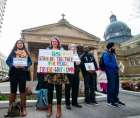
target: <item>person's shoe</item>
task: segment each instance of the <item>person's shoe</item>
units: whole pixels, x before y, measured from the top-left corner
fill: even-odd
[[[48,104],[47,115],[47,117],[51,117],[52,115],[52,104]]]
[[[98,102],[96,100],[95,101],[91,101],[92,104],[96,104],[97,106]]]
[[[117,104],[124,105],[126,104],[120,101],[118,101]]]
[[[78,108],[82,108],[82,106],[78,104],[72,104],[73,106]]]
[[[110,103],[111,105],[115,107],[119,107],[118,104],[114,103]]]
[[[107,102],[107,105],[111,106],[111,103],[109,102]]]
[[[24,109],[20,111],[22,112],[19,114],[23,117],[25,117],[27,114],[26,109]]]
[[[71,110],[71,106],[70,105],[66,105],[66,108],[69,110]]]
[[[86,105],[87,104],[90,104],[90,101],[89,100],[85,100]]]
[[[117,107],[119,107],[118,104],[114,103],[107,102],[107,105]]]
[[[61,118],[62,114],[61,109],[61,105],[57,105],[57,107],[56,118]]]

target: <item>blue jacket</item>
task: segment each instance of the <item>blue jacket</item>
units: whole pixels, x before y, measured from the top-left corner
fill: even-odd
[[[105,71],[110,72],[118,72],[118,66],[117,62],[116,55],[109,52],[110,51],[105,51],[103,54],[103,59],[105,67]]]
[[[8,68],[13,68],[14,67],[13,64],[13,59],[15,56],[15,54],[10,54],[12,55],[9,55],[6,61],[6,64],[10,67]],[[27,62],[28,60],[27,65],[28,66],[24,67],[24,70],[28,70],[28,68],[32,65],[32,61],[30,57],[28,56]]]
[[[12,79],[19,77],[17,75],[17,70],[13,65],[13,59],[15,56],[15,54],[10,54],[7,59],[6,62],[9,67],[9,78]],[[22,77],[26,80],[31,80],[30,74],[30,70],[28,68],[32,65],[32,61],[30,57],[28,56],[27,62],[28,60],[27,65],[28,66],[24,67],[22,71],[24,71],[24,75],[23,76],[25,77]]]

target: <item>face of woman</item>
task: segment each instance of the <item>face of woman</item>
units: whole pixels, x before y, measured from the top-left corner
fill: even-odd
[[[58,42],[56,39],[53,39],[51,43],[52,43],[52,47],[54,48],[58,48],[59,43]]]
[[[72,45],[68,48],[71,50],[75,53],[77,52],[77,49],[75,45]]]
[[[23,42],[22,41],[18,41],[16,45],[16,46],[18,49],[22,49],[23,47]]]

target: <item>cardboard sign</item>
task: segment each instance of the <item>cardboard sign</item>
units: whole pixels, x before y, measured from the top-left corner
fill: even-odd
[[[73,57],[73,53],[72,51],[52,50],[43,49],[39,49],[38,64],[37,72],[44,73],[74,73],[74,66]]]
[[[79,58],[78,54],[74,54],[73,57],[73,61],[76,62],[80,62],[80,58]]]
[[[27,58],[13,58],[13,65],[16,66],[23,66],[21,67],[27,66]]]
[[[85,65],[85,67],[87,71],[91,70],[95,70],[95,67],[93,62],[89,63],[84,63]]]

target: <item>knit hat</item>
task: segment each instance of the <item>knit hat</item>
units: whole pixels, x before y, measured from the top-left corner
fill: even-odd
[[[115,44],[112,42],[111,42],[107,44],[106,48],[108,49],[112,48]]]

